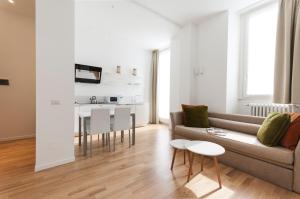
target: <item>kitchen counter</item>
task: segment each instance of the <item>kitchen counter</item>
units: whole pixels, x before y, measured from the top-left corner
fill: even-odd
[[[149,122],[149,103],[126,104],[103,103],[91,104],[92,103],[76,103],[74,104],[75,120],[75,132],[78,132],[79,130],[78,122],[79,120],[79,113],[82,111],[90,112],[93,108],[99,108],[101,107],[106,108],[113,109],[119,106],[125,106],[130,108],[132,113],[135,113],[136,115],[136,127],[139,127],[147,125]]]
[[[123,104],[109,103],[92,103],[94,104],[90,103],[75,103],[75,105],[80,105],[78,106],[83,105],[117,105],[115,106],[124,105],[142,105],[145,103],[139,103],[127,104]]]

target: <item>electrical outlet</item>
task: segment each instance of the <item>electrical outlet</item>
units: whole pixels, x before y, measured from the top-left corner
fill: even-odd
[[[51,105],[60,105],[60,101],[58,100],[51,100]]]

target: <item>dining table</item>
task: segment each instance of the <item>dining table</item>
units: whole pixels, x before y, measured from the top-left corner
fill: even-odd
[[[79,146],[81,146],[82,132],[82,126],[83,128],[83,155],[86,156],[87,154],[87,121],[90,120],[91,116],[91,111],[86,111],[82,112],[79,112]],[[135,121],[135,113],[130,113],[132,125],[132,145],[135,145],[135,130],[136,126]],[[115,118],[114,117],[114,111],[112,110],[111,109],[110,114],[111,119]],[[122,132],[123,134],[123,131]]]

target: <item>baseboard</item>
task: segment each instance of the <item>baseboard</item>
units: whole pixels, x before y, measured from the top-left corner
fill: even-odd
[[[36,165],[35,168],[35,172],[37,172],[51,168],[65,164],[75,161],[75,156],[71,157],[66,159],[60,160],[53,162],[45,164],[40,165]]]
[[[28,134],[30,135],[25,135],[12,137],[4,138],[0,138],[0,142],[4,142],[8,141],[19,140],[23,139],[34,138],[35,136],[35,134]]]

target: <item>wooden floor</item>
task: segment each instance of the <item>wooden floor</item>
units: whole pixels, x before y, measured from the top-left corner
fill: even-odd
[[[63,199],[66,198],[116,198],[120,199],[127,198],[147,199],[172,198],[208,198],[257,199],[261,198],[284,199],[300,198],[299,195],[256,178],[242,172],[220,164],[223,188],[219,190],[213,162],[207,158],[204,164],[204,171],[200,173],[196,173],[193,179],[186,185],[186,177],[188,170],[188,165],[183,165],[183,153],[178,153],[173,172],[170,171],[170,167],[172,151],[168,144],[170,135],[168,129],[162,126],[150,126],[137,129],[137,140],[136,145],[129,149],[128,142],[122,144],[118,142],[116,152],[105,152],[102,147],[98,144],[96,136],[94,139],[94,151],[92,157],[83,157],[77,144],[75,145],[76,153],[76,161],[72,163],[37,173],[33,172],[35,161],[35,139],[30,139],[4,143],[0,143],[0,198],[40,199],[45,198]],[[199,159],[195,159],[194,173],[200,170]]]

